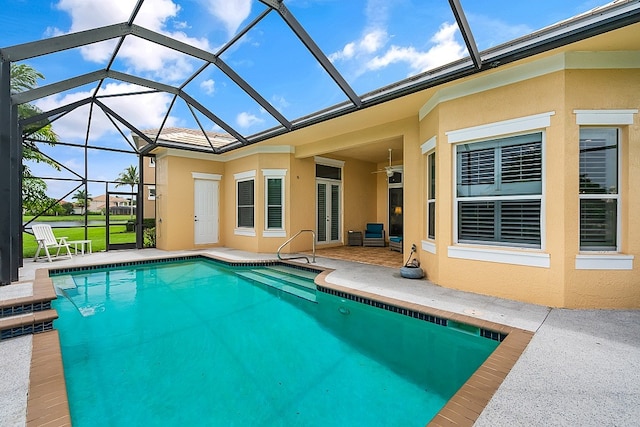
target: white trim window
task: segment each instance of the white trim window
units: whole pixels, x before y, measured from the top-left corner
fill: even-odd
[[[236,234],[242,234],[248,231],[253,231],[255,227],[255,180],[256,170],[246,172],[233,175],[236,181]]]
[[[148,200],[155,200],[156,198],[156,189],[155,185],[151,185],[149,186],[148,187]]]
[[[619,248],[620,201],[619,182],[620,178],[619,167],[620,152],[619,145],[619,129],[610,127],[584,127],[580,129],[579,186],[580,212],[580,251],[606,251],[617,252]]]
[[[263,234],[266,237],[286,237],[285,228],[285,183],[284,179],[287,171],[283,169],[263,169],[263,173],[265,180],[265,228]]]
[[[484,244],[502,246],[534,248],[540,249],[542,245],[543,155],[543,132],[526,134],[490,140],[456,145],[456,198],[457,220],[457,241],[461,243]]]

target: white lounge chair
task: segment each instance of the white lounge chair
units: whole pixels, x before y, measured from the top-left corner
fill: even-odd
[[[60,251],[64,248],[66,250],[68,258],[72,258],[67,237],[61,237],[57,239],[54,234],[50,225],[46,224],[34,224],[32,227],[33,234],[38,244],[38,248],[34,258],[34,262],[37,262],[41,250],[43,249],[49,262],[52,262],[52,257],[48,249],[53,249],[57,248],[56,254],[53,256],[57,257],[60,255]]]

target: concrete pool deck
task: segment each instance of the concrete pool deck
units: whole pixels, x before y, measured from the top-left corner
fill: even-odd
[[[343,287],[406,301],[534,332],[532,340],[476,421],[475,426],[506,426],[515,425],[538,426],[558,425],[603,426],[635,426],[640,418],[640,311],[554,309],[442,288],[423,280],[401,279],[398,269],[318,257],[315,265],[336,270],[326,276],[326,281]],[[26,405],[29,386],[29,367],[32,349],[32,335],[0,341],[0,425],[14,426],[26,425]],[[20,272],[20,284],[0,287],[0,301],[30,294],[36,269],[123,261],[204,253],[232,260],[274,259],[272,254],[256,254],[222,248],[203,251],[167,252],[153,249],[99,253],[46,263],[27,260]]]

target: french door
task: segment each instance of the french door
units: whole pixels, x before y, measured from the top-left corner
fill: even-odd
[[[341,241],[341,183],[329,180],[317,179],[316,182],[317,218],[317,224],[316,235],[318,243],[332,243]]]

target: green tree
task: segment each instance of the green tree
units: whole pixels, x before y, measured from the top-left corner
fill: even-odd
[[[37,213],[39,207],[45,208],[42,203],[49,198],[46,195],[47,184],[40,179],[34,178],[28,165],[24,164],[24,160],[47,163],[55,169],[61,170],[58,164],[42,154],[33,141],[24,141],[25,137],[53,144],[59,140],[48,120],[43,120],[26,126],[22,129],[23,145],[23,185],[22,196],[24,209]],[[11,93],[17,93],[35,88],[39,79],[45,79],[42,74],[26,64],[17,64],[11,63]],[[18,108],[18,119],[24,119],[43,113],[40,109],[30,104],[20,104]]]
[[[83,190],[80,190],[76,191],[72,196],[72,200],[76,200],[76,204],[82,208],[83,215],[86,211],[85,207],[86,209],[85,201],[85,199],[87,203],[91,201],[92,199],[91,195],[87,193]]]
[[[60,204],[63,210],[63,214],[65,215],[69,215],[73,214],[73,204],[68,202],[64,202]]]
[[[123,185],[130,185],[132,194],[134,191],[134,186],[138,184],[139,182],[137,167],[133,165],[131,165],[124,170],[124,171],[120,173],[116,181],[117,182],[116,187],[119,187]],[[133,197],[130,201],[131,211],[130,216],[133,217]]]

